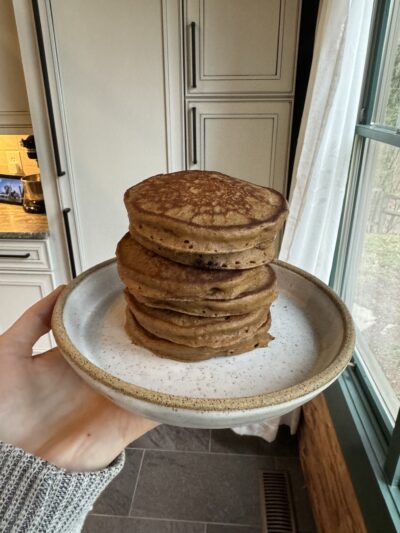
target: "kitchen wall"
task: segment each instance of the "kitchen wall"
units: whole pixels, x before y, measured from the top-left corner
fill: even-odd
[[[36,161],[27,157],[27,150],[20,145],[20,140],[26,138],[28,134],[24,135],[21,134],[17,135],[0,135],[0,173],[5,174],[9,174],[26,175],[38,173],[39,171]]]

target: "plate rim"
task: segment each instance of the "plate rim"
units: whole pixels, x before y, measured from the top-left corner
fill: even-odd
[[[315,276],[295,266],[280,260],[274,260],[271,264],[293,272],[315,285],[331,300],[338,310],[343,322],[343,341],[334,360],[325,369],[297,384],[275,391],[249,396],[226,398],[201,398],[176,395],[152,390],[125,381],[100,368],[86,358],[73,343],[68,334],[63,319],[64,308],[70,295],[80,284],[94,273],[116,262],[116,257],[102,262],[81,273],[66,286],[57,300],[52,317],[51,325],[56,342],[66,360],[79,368],[88,378],[125,396],[176,409],[185,409],[199,411],[229,411],[246,410],[271,406],[296,400],[307,394],[323,389],[336,379],[343,372],[351,358],[355,344],[355,330],[352,318],[345,304],[331,288]]]

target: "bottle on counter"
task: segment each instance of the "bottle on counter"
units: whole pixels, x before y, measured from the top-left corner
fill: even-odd
[[[40,177],[40,174],[35,174],[22,177],[23,189],[23,207],[26,212],[31,213],[46,213],[43,194]]]

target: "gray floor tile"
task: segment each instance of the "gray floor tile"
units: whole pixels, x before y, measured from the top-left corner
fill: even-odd
[[[276,457],[275,462],[277,469],[289,472],[293,491],[293,497],[299,533],[309,533],[316,532],[316,529],[311,509],[310,503],[304,478],[301,468],[300,462],[298,457]]]
[[[259,470],[274,468],[274,459],[270,457],[198,453],[146,451],[138,484],[133,502],[132,515],[139,517],[158,518],[206,522],[229,523],[247,525],[260,525]]]
[[[209,430],[198,429],[182,428],[165,425],[160,425],[129,445],[130,448],[160,449],[165,450],[190,451],[208,451],[209,447],[210,434]]]
[[[133,526],[134,524],[130,518],[120,517],[116,517],[97,515],[89,515],[86,520],[83,528],[81,533],[130,533],[134,531]]]
[[[286,426],[281,426],[278,433],[277,437],[274,442],[270,443],[258,437],[252,436],[244,436],[236,434],[231,429],[216,430],[212,430],[211,445],[211,451],[215,452],[236,453],[252,454],[257,455],[280,456],[298,456],[297,437],[290,435],[290,429]]]
[[[261,533],[261,528],[249,526],[250,527],[244,526],[222,525],[207,524],[206,533]]]
[[[95,515],[90,515],[85,523],[82,533],[204,533],[204,524],[193,524],[185,522],[176,522],[160,520],[152,520],[121,517],[115,517]]]
[[[98,514],[115,515],[128,515],[133,494],[136,483],[142,457],[144,452],[140,450],[128,450],[126,452],[126,461],[123,469],[120,473],[110,484],[100,496],[94,505],[93,512]]]

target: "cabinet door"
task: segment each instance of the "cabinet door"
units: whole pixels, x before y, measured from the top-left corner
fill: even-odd
[[[203,94],[280,93],[292,94],[294,89],[300,6],[300,0],[185,0],[185,26],[186,86],[188,94]]]
[[[1,38],[0,55],[0,133],[18,133],[21,131],[25,134],[30,128],[30,122],[29,109],[18,41],[17,37],[17,33],[12,5],[12,0],[2,0],[0,10],[0,34]]]
[[[4,332],[25,310],[38,300],[42,298],[54,289],[52,274],[48,273],[16,272],[0,272],[0,300],[2,304],[0,307],[0,334]],[[45,334],[34,346],[34,353],[44,351],[54,346],[54,341],[49,334]],[[7,301],[7,305],[3,304]]]
[[[77,272],[115,255],[116,243],[128,229],[128,221],[123,199],[125,190],[145,178],[158,173],[182,169],[184,162],[184,129],[183,83],[180,0],[38,0],[39,12],[54,119],[61,165],[57,182],[62,208],[71,208],[68,217]],[[33,123],[44,185],[55,181],[53,163],[53,175],[47,175],[45,147],[49,145],[47,132],[41,127],[42,114],[35,113],[44,97],[38,93],[36,45],[29,40],[34,28],[28,26],[30,1],[14,0],[24,65],[30,96],[36,91],[37,97],[31,101]],[[60,200],[54,194],[54,204]]]
[[[215,170],[265,186],[269,186],[286,195],[286,179],[289,148],[291,113],[291,103],[274,101],[228,102],[190,101],[187,106],[188,120],[188,169]]]

